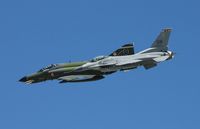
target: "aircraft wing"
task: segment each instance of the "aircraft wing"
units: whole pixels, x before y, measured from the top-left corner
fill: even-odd
[[[121,62],[120,62],[115,65],[119,66],[131,64],[142,62],[142,60],[129,60]]]
[[[145,69],[149,69],[154,67],[157,66],[157,62],[154,60],[147,60],[149,61],[145,60],[147,61],[141,60],[133,60],[131,61],[127,60],[129,61],[124,61],[120,63],[117,64],[117,66],[121,66],[125,65],[134,64],[137,66],[138,64],[143,65]]]
[[[132,43],[128,43],[130,44],[126,44],[124,45],[120,48],[115,51],[108,56],[119,56],[132,55],[134,54],[134,47]]]

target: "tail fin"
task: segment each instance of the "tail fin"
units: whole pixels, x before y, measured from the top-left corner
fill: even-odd
[[[121,56],[130,55],[134,54],[134,47],[132,43],[128,44],[123,45],[121,48],[120,48],[115,51],[111,54],[108,56]]]
[[[173,29],[165,28],[167,29],[163,29],[159,35],[153,43],[151,47],[152,48],[154,48],[158,50],[159,51],[167,51],[168,49],[168,42],[170,35],[170,34],[172,30]]]

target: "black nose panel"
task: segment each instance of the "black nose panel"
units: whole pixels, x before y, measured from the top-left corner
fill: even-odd
[[[26,82],[27,81],[27,77],[24,77],[19,80],[21,82]]]

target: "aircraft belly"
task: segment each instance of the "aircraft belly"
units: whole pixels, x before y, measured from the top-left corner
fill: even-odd
[[[82,80],[93,78],[95,75],[69,75],[71,76],[66,76],[58,78],[60,80],[69,81]]]
[[[105,73],[106,72],[110,72],[122,70],[131,69],[138,67],[134,64],[124,64],[126,65],[122,65],[118,66],[120,65],[116,66],[118,65],[109,66],[105,66],[101,68],[100,67],[100,71]]]
[[[115,68],[108,67],[106,68],[101,68],[100,71],[104,73],[116,71],[119,69]]]

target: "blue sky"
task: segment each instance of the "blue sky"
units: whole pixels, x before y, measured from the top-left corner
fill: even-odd
[[[200,64],[199,55],[199,44],[200,24],[199,9],[200,2],[196,0],[182,0],[184,1],[172,0],[165,1],[159,0],[125,0],[121,1],[117,0],[59,0],[55,1],[49,0],[36,0],[32,1],[20,0],[8,0],[4,1],[0,1],[0,56],[1,60],[0,102],[0,128],[5,129],[95,129],[161,129],[200,129],[200,97],[199,68]],[[141,68],[128,72],[120,72],[107,77],[106,79],[95,82],[70,84],[58,84],[56,80],[29,86],[16,82],[23,76],[33,72],[49,64],[72,61],[80,61],[89,59],[99,55],[105,55],[110,53],[125,43],[134,42],[136,51],[149,47],[160,31],[161,29],[167,27],[173,28],[170,40],[170,49],[177,53],[176,58],[170,61],[164,62],[157,67],[147,71]]]

